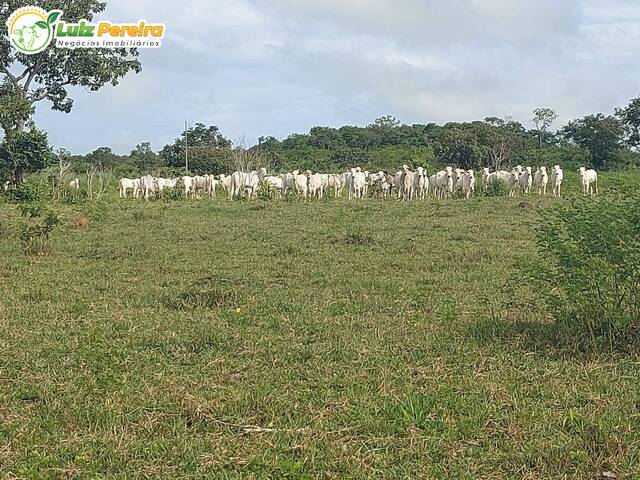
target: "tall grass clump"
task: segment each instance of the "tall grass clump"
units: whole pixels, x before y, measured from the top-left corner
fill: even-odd
[[[640,347],[640,196],[636,195],[596,200],[577,198],[567,205],[556,207],[546,213],[536,230],[537,245],[542,261],[532,264],[525,276],[536,289],[536,297],[543,299],[558,328],[559,340],[575,345],[582,350],[630,351]]]

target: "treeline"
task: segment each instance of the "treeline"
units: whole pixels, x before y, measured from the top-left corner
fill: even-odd
[[[176,176],[184,173],[187,150],[190,173],[228,173],[238,168],[238,159],[250,157],[275,172],[295,170],[340,171],[355,166],[376,170],[394,171],[404,164],[430,168],[451,165],[478,170],[485,166],[498,169],[517,164],[537,166],[559,164],[571,170],[583,165],[601,170],[639,168],[640,164],[640,96],[611,115],[595,114],[571,121],[553,133],[550,128],[557,116],[551,108],[534,109],[530,129],[517,121],[492,117],[478,121],[438,125],[433,123],[406,125],[391,116],[381,117],[366,127],[346,126],[339,128],[313,127],[308,134],[294,134],[282,140],[271,137],[260,137],[258,144],[247,149],[235,146],[216,127],[197,124],[156,153],[148,142],[139,144],[127,155],[117,155],[108,147],[102,147],[86,155],[74,155],[63,150],[43,159],[43,133],[34,133],[32,143],[6,145],[11,139],[6,139],[0,148],[1,176],[12,179],[12,171],[18,164],[24,173],[36,171],[62,159],[69,162],[74,172],[80,174],[93,169],[108,170],[116,175],[133,177],[148,173],[163,176]],[[30,149],[39,151],[36,156]]]

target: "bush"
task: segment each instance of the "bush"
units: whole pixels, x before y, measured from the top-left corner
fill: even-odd
[[[16,187],[10,188],[5,192],[5,196],[9,202],[16,203],[34,203],[41,202],[50,197],[50,192],[45,185],[26,182]]]
[[[572,344],[576,343],[582,349],[606,349],[623,351],[637,346],[640,338],[640,197],[636,196],[620,199],[601,199],[597,201],[576,197],[570,206],[559,206],[548,212],[536,232],[539,254],[548,261],[532,265],[525,276],[535,288],[538,298],[544,298],[549,311],[559,327],[559,331]]]
[[[257,199],[264,201],[270,201],[278,197],[278,191],[273,184],[263,180],[259,185],[257,191]]]
[[[49,243],[50,235],[53,231],[60,220],[58,215],[54,212],[40,205],[25,205],[21,207],[21,213],[23,217],[27,217],[28,221],[20,226],[19,237],[26,255],[45,255],[49,253]]]
[[[505,181],[501,179],[494,179],[486,185],[485,196],[492,197],[500,197],[508,195],[508,187]]]

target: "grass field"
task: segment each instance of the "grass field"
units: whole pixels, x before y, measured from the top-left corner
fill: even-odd
[[[635,355],[578,354],[572,346],[555,343],[546,330],[549,320],[540,307],[524,300],[515,308],[505,308],[506,283],[536,252],[531,226],[554,200],[533,197],[521,208],[521,199],[493,198],[402,204],[396,201],[231,203],[226,200],[143,204],[132,200],[64,208],[64,221],[53,236],[49,256],[26,257],[12,230],[19,220],[15,206],[0,205],[0,478],[315,478],[596,479],[604,471],[616,472],[618,478],[640,478],[640,361]],[[89,225],[79,226],[81,216],[89,219]]]

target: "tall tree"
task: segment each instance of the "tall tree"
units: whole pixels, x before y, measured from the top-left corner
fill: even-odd
[[[640,97],[632,99],[627,107],[620,109],[616,109],[616,116],[623,122],[626,134],[625,136],[626,143],[631,147],[636,149],[640,148]]]
[[[561,129],[561,133],[564,138],[576,144],[589,150],[591,154],[593,166],[597,168],[606,168],[613,155],[622,145],[624,130],[623,126],[619,119],[613,116],[606,116],[601,113],[593,115],[588,115],[582,118],[571,121],[566,126]]]
[[[52,110],[70,113],[74,102],[69,96],[68,88],[74,86],[84,87],[91,91],[96,91],[106,84],[116,85],[130,71],[141,72],[141,67],[136,49],[73,49],[57,48],[52,44],[43,52],[33,55],[21,54],[10,45],[6,23],[13,11],[25,5],[23,0],[6,0],[0,4],[0,97],[0,125],[6,134],[12,130],[24,130],[37,103],[45,100],[51,103]],[[64,11],[64,20],[68,22],[76,22],[83,19],[91,20],[95,14],[103,12],[107,3],[96,0],[33,0],[28,3],[46,10],[59,9]]]
[[[539,141],[539,147],[542,148],[544,138],[548,135],[549,129],[558,116],[554,110],[550,108],[537,108],[533,110],[533,117],[531,121],[534,125],[536,129]]]
[[[188,147],[190,161],[190,169],[197,173],[207,173],[208,166],[206,160],[209,156],[212,162],[211,169],[216,168],[216,172],[221,169],[220,165],[225,162],[220,160],[221,155],[219,150],[225,150],[227,155],[232,145],[231,141],[223,136],[220,132],[218,126],[207,126],[201,123],[196,123],[194,127],[189,128],[186,132],[182,132],[180,136],[175,140],[173,144],[167,145],[160,151],[160,155],[170,167],[180,167],[184,166],[185,150]],[[198,163],[191,165],[192,160]]]

